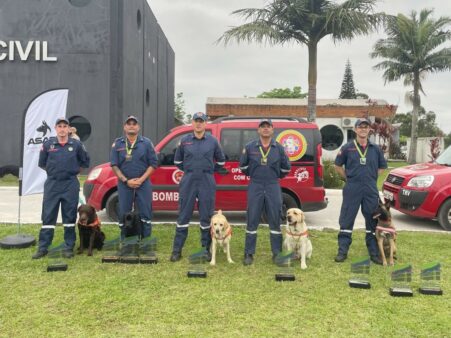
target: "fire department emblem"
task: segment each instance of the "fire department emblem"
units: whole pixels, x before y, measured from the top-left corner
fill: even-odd
[[[295,171],[294,176],[297,180],[296,184],[297,183],[299,183],[307,181],[309,178],[309,173],[305,167],[300,167]]]
[[[284,147],[286,155],[287,155],[290,161],[296,161],[303,157],[306,152],[307,148],[307,142],[304,136],[299,132],[295,130],[286,130],[282,132],[277,136],[276,141],[280,143]]]
[[[184,173],[182,172],[184,171],[179,170],[175,170],[172,175],[173,182],[176,184],[180,184],[180,182],[182,178]]]

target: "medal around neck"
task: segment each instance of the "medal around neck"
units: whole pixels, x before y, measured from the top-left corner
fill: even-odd
[[[206,278],[207,276],[206,265],[207,267],[207,261],[206,257],[208,253],[206,249],[202,248],[202,249],[197,251],[193,253],[189,256],[189,266],[188,270],[187,275],[190,278]]]
[[[294,268],[292,265],[292,261],[294,253],[291,251],[286,251],[278,254],[275,259],[275,263],[277,267],[277,271],[275,275],[275,280],[278,281],[295,281],[296,279],[294,272]]]
[[[369,289],[371,288],[370,279],[370,258],[367,256],[354,259],[351,263],[350,278],[348,283],[351,288]]]
[[[62,244],[61,244],[57,246],[53,246],[49,249],[48,254],[49,262],[48,260],[47,272],[63,271],[67,271],[68,267],[68,265],[63,258],[63,252],[65,248],[65,246],[63,242]]]

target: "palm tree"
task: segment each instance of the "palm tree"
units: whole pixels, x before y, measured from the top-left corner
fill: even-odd
[[[240,26],[234,27],[225,32],[218,42],[223,41],[226,46],[231,40],[253,42],[266,42],[271,45],[284,44],[290,42],[300,43],[308,46],[308,121],[314,121],[316,117],[317,54],[319,40],[330,35],[334,41],[350,40],[358,35],[367,34],[379,25],[386,16],[382,13],[373,13],[373,8],[378,0],[347,0],[340,4],[325,0],[273,0],[262,9],[250,8],[237,10],[231,13],[242,17],[248,22]]]
[[[451,32],[445,28],[451,24],[451,17],[440,17],[437,21],[430,17],[433,10],[423,9],[418,16],[414,10],[409,17],[399,14],[386,21],[386,30],[387,38],[378,40],[374,46],[373,52],[369,55],[374,58],[379,57],[387,59],[374,66],[375,69],[384,70],[383,76],[385,83],[403,79],[404,86],[413,86],[413,91],[410,96],[413,107],[412,116],[411,144],[408,156],[408,163],[416,163],[417,140],[418,136],[417,131],[418,114],[421,102],[419,91],[425,94],[421,82],[426,74],[449,70],[451,66],[451,48],[445,48],[438,50],[439,46],[451,39]]]

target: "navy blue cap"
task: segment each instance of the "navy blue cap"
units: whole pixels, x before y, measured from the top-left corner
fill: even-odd
[[[205,113],[201,112],[197,112],[193,114],[192,119],[192,120],[201,119],[204,121],[207,121],[208,119],[207,115]]]
[[[260,121],[258,126],[259,128],[262,124],[266,123],[270,125],[271,127],[273,126],[272,121],[271,119],[263,119],[261,120]]]
[[[55,125],[57,125],[62,122],[68,125],[69,125],[69,122],[67,118],[65,117],[61,117],[57,118]]]
[[[134,116],[133,115],[129,115],[124,122],[125,125],[128,121],[133,120],[137,123],[139,124],[139,120]]]
[[[371,125],[371,122],[366,118],[360,118],[358,119],[357,119],[355,123],[355,127],[357,127],[364,123],[368,123],[366,124]]]

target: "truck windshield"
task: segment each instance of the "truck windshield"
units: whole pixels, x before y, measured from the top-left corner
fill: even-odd
[[[443,165],[450,166],[451,166],[451,146],[450,146],[436,159],[436,163]]]

